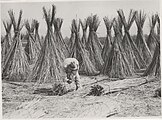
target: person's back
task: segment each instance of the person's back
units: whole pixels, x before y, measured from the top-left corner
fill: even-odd
[[[63,65],[65,69],[69,64],[74,63],[75,67],[78,67],[79,70],[79,63],[77,59],[73,58],[67,58],[65,59]]]
[[[80,78],[78,71],[79,71],[79,63],[77,59],[73,58],[66,58],[64,61],[63,66],[66,73],[66,74],[68,81],[67,81],[69,84],[74,81],[76,85],[76,90],[77,90],[79,86],[79,82]]]

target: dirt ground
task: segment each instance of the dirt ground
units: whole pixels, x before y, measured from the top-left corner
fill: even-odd
[[[33,94],[33,84],[29,83],[13,83],[3,82],[2,84],[3,118],[61,118],[75,118],[84,117],[88,118],[88,117],[92,118],[121,117],[128,117],[151,116],[161,116],[161,97],[154,97],[156,89],[161,86],[160,80],[155,80],[151,82],[145,84],[120,91],[109,94],[105,94],[100,96],[87,96],[90,90],[90,87],[94,81],[98,81],[107,78],[103,76],[91,77],[81,76],[81,84],[83,87],[76,91],[72,91],[62,96],[51,96],[44,94]],[[67,86],[69,90],[74,88],[74,84],[73,84]],[[114,82],[112,81],[103,81],[106,82]]]

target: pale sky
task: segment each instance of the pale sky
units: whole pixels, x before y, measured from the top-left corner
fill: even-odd
[[[87,17],[92,14],[96,14],[99,16],[101,23],[97,31],[99,37],[103,36],[102,37],[106,36],[106,29],[103,21],[103,17],[107,16],[110,18],[116,17],[118,15],[117,12],[118,9],[123,9],[126,17],[127,19],[130,9],[139,10],[144,10],[147,14],[147,19],[144,25],[144,33],[147,34],[149,33],[149,18],[152,14],[159,13],[160,6],[159,0],[133,0],[129,1],[123,0],[114,0],[112,1],[87,1],[73,2],[75,1],[67,2],[63,1],[59,2],[37,2],[29,3],[31,2],[25,3],[2,3],[1,6],[1,31],[3,35],[4,33],[4,28],[2,24],[2,20],[6,20],[9,19],[8,10],[13,9],[17,19],[19,12],[20,9],[24,10],[23,11],[23,19],[30,19],[28,20],[34,19],[38,20],[40,23],[39,33],[42,35],[46,35],[46,24],[43,15],[42,7],[44,6],[48,9],[52,7],[51,6],[52,4],[56,5],[56,17],[60,17],[64,19],[63,24],[61,29],[63,37],[67,37],[66,36],[70,37],[70,33],[71,21],[77,16],[78,20],[79,18],[83,19]],[[137,29],[135,23],[134,23],[130,31],[131,34],[136,34]],[[24,26],[22,33],[26,30]]]

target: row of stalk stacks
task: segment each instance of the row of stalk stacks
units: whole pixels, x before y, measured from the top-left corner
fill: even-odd
[[[150,32],[147,38],[143,35],[143,28],[145,21],[147,17],[143,11],[138,11],[130,10],[129,16],[127,19],[124,14],[125,13],[121,9],[117,11],[117,17],[110,20],[108,16],[103,18],[106,28],[107,34],[103,45],[101,43],[97,34],[97,30],[100,24],[99,16],[95,15],[91,15],[83,20],[79,19],[73,19],[71,26],[71,34],[70,38],[68,42],[63,39],[61,31],[61,28],[63,24],[63,18],[55,18],[56,10],[55,5],[52,5],[52,9],[48,11],[43,6],[43,12],[47,28],[46,34],[43,40],[40,37],[39,33],[39,29],[40,23],[36,20],[32,20],[31,23],[27,20],[24,22],[22,22],[22,11],[21,9],[17,21],[12,10],[8,11],[10,19],[9,21],[3,23],[6,33],[1,42],[2,50],[1,49],[2,57],[1,61],[2,65],[2,75],[3,79],[14,81],[21,81],[43,83],[48,83],[59,84],[63,82],[65,75],[62,64],[65,58],[70,57],[75,57],[79,62],[80,66],[79,73],[85,75],[92,76],[101,74],[106,75],[111,78],[125,78],[135,76],[140,71],[144,71],[141,76],[146,76],[151,75],[160,76],[160,19],[158,14],[152,15],[150,22]],[[137,34],[135,39],[132,38],[129,31],[135,21],[137,28]],[[26,29],[26,36],[21,35],[21,31],[24,26]],[[24,49],[21,42],[26,39],[28,41]],[[13,28],[14,35],[11,34],[12,28]],[[157,33],[154,31],[157,26]],[[82,35],[80,29],[82,27]]]

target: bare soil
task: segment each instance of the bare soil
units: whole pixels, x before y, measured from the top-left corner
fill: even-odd
[[[51,96],[44,93],[42,94],[33,94],[34,90],[34,84],[30,83],[11,83],[3,81],[2,86],[3,118],[60,118],[64,118],[68,117],[69,118],[88,117],[92,118],[121,117],[128,117],[151,116],[161,116],[161,97],[154,97],[155,93],[155,90],[161,86],[160,80],[155,79],[153,81],[139,86],[129,87],[129,89],[121,90],[117,92],[106,94],[99,96],[90,96],[86,95],[90,92],[90,89],[94,82],[102,80],[107,78],[105,76],[89,77],[85,76],[81,76],[81,82],[82,88],[76,91],[71,89],[75,89],[75,85],[73,83],[67,86],[67,88],[73,90],[62,96]],[[39,86],[48,88],[52,85]],[[114,81],[105,81],[107,80],[102,81],[106,83]],[[134,79],[136,78],[131,78]],[[97,84],[99,83],[94,83]]]

